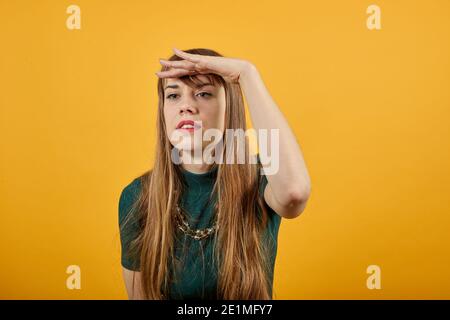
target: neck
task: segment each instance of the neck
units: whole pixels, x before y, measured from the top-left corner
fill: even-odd
[[[207,172],[212,169],[212,164],[200,163],[202,164],[186,164],[182,163],[181,165],[183,169],[184,169],[193,173],[199,174]]]
[[[187,154],[181,153],[182,159],[181,167],[185,170],[186,170],[192,173],[199,174],[205,173],[211,170],[213,166],[213,164],[208,164],[203,161],[203,152],[199,154],[201,155],[196,154],[192,149],[189,153],[190,157],[187,157]]]

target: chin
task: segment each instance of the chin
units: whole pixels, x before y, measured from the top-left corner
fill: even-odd
[[[203,149],[201,144],[197,146],[193,144],[195,143],[191,141],[185,141],[178,143],[172,143],[172,146],[177,148],[178,150],[186,152],[191,152],[196,150],[200,150],[201,153]]]

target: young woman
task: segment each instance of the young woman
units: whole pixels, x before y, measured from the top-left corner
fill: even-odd
[[[174,50],[174,55],[167,60],[160,60],[163,69],[157,73],[159,102],[157,120],[157,143],[154,167],[128,184],[121,193],[119,204],[119,222],[121,235],[123,276],[130,299],[272,299],[273,274],[277,248],[277,237],[281,218],[294,218],[304,211],[311,189],[309,175],[297,141],[286,120],[268,92],[255,66],[248,61],[224,57],[211,49]],[[181,162],[174,161],[174,149],[185,155],[206,148],[207,143],[179,143],[180,136],[194,136],[200,122],[202,130],[214,129],[222,134],[224,148],[218,149],[225,154],[238,144],[227,144],[231,138],[224,134],[226,129],[246,129],[243,94],[246,98],[254,130],[279,129],[279,139],[267,145],[277,144],[279,166],[277,172],[266,175],[259,157],[256,164],[248,160],[243,163],[210,163],[200,156],[200,162],[191,161]],[[249,156],[248,143],[245,143],[245,155]]]

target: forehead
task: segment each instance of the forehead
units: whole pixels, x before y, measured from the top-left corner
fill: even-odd
[[[164,89],[168,89],[167,86],[172,87],[176,87],[181,88],[187,86],[185,83],[178,78],[164,78]],[[214,86],[214,84],[210,82],[208,78],[206,76],[202,75],[195,75],[196,79],[198,79],[199,85],[202,86],[209,85]]]

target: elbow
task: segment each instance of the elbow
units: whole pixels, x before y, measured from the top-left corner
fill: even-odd
[[[307,188],[294,188],[287,192],[287,203],[285,213],[283,216],[284,218],[291,219],[297,218],[300,214],[304,212],[307,203],[310,196],[311,190],[309,185]]]
[[[287,194],[288,202],[294,204],[305,203],[309,199],[311,192],[311,187],[310,183],[306,183],[308,184],[303,184],[298,186],[294,186],[286,188],[287,192]]]

